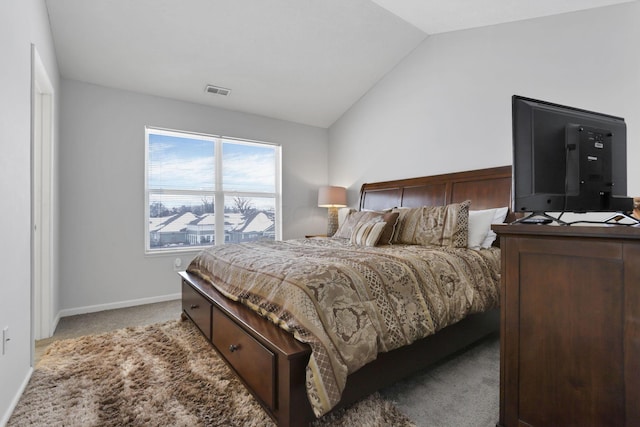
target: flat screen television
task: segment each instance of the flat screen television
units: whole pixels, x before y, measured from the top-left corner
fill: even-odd
[[[513,194],[514,212],[527,212],[533,215],[551,212],[630,212],[633,208],[633,199],[627,196],[626,126],[623,118],[514,95],[512,99],[513,149]]]

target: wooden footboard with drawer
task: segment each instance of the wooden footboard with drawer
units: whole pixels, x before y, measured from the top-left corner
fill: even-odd
[[[308,424],[314,418],[312,410],[306,395],[305,382],[305,370],[311,351],[309,346],[299,342],[286,332],[242,305],[226,298],[210,285],[201,279],[185,272],[180,272],[182,279],[182,300],[183,316],[190,318],[216,350],[233,370],[274,420],[281,426],[300,426]]]

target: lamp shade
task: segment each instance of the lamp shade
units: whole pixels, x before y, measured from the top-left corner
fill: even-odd
[[[318,207],[343,207],[347,206],[346,188],[342,187],[334,186],[324,186],[319,189],[318,198]]]

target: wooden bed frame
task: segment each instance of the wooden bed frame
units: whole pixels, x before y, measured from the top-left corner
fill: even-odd
[[[191,319],[279,426],[303,426],[315,419],[306,395],[305,370],[310,354],[309,346],[299,342],[289,334],[244,306],[225,298],[208,283],[186,272],[181,272],[183,319]],[[359,208],[377,210],[393,207],[414,207],[446,204],[472,200],[471,210],[511,206],[511,166],[493,168],[393,181],[364,184],[361,191]],[[345,406],[418,371],[466,347],[484,337],[499,330],[499,309],[471,316],[411,345],[380,354],[377,359],[350,375],[340,403],[335,409]],[[512,220],[514,215],[510,213],[507,219]]]

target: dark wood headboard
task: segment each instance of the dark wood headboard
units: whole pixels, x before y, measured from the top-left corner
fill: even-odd
[[[361,188],[359,209],[380,210],[396,207],[408,207],[437,206],[471,200],[471,209],[475,210],[508,206],[511,207],[512,188],[512,171],[511,166],[497,167],[423,177],[373,183],[364,183]],[[511,210],[506,221],[516,219]]]

